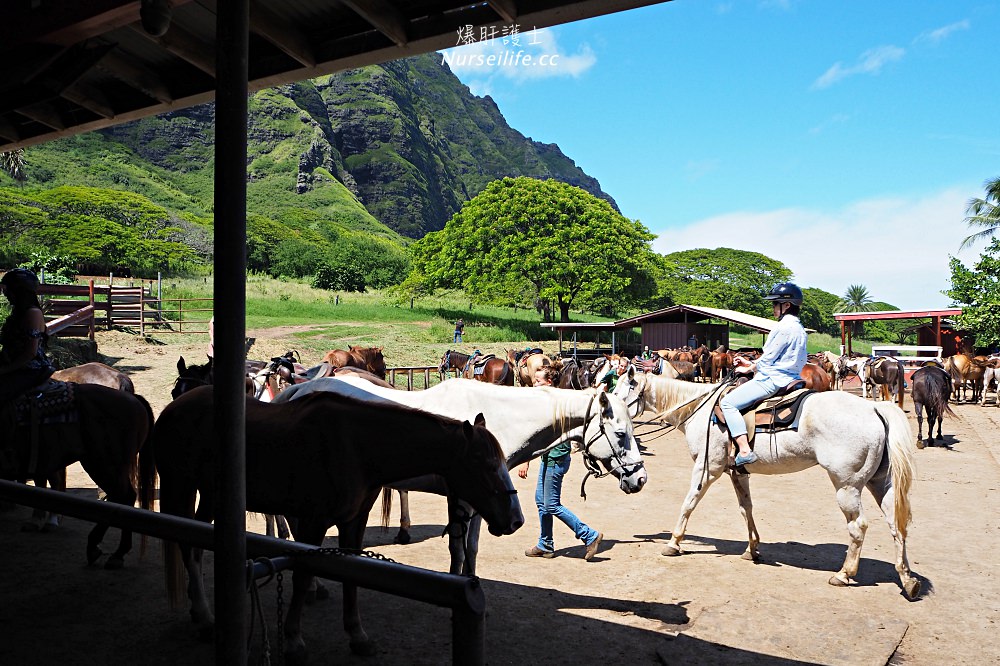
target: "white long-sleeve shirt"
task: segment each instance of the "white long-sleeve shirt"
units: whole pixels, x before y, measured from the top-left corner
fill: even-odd
[[[787,313],[779,321],[777,326],[769,334],[764,347],[762,356],[756,361],[756,375],[771,379],[776,386],[783,386],[801,378],[801,371],[807,360],[807,335],[798,317]]]

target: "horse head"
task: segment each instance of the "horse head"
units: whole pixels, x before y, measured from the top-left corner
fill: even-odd
[[[633,430],[633,425],[624,401],[620,398],[599,390],[593,396],[584,428],[582,449],[589,474],[596,476],[603,476],[609,473],[618,478],[620,488],[627,493],[640,492],[648,478]],[[601,464],[606,471],[602,473],[597,463]]]
[[[485,419],[480,412],[472,425],[468,421],[462,422],[463,436],[466,441],[459,458],[446,474],[447,486],[456,496],[469,503],[486,520],[490,533],[496,536],[511,534],[523,525],[524,519],[515,489],[509,475],[505,456],[497,439],[485,426]]]
[[[210,385],[214,383],[214,370],[212,357],[208,357],[208,363],[201,365],[187,365],[181,356],[177,362],[178,376],[175,380],[174,386],[171,392],[172,399],[175,399],[184,393],[199,386]]]

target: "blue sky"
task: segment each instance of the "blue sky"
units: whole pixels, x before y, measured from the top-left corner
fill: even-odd
[[[492,96],[513,128],[538,141],[556,144],[614,198],[625,215],[643,222],[658,238],[652,247],[662,253],[701,247],[732,247],[760,252],[786,263],[800,284],[842,295],[851,284],[864,284],[873,298],[906,309],[948,306],[949,254],[972,266],[982,246],[959,252],[959,243],[969,233],[962,220],[968,199],[984,196],[983,182],[1000,176],[1000,46],[1000,1],[860,0],[679,0],[539,31],[519,24],[516,36],[476,42],[448,51],[453,71],[475,94]],[[457,55],[498,54],[507,64],[458,63]]]

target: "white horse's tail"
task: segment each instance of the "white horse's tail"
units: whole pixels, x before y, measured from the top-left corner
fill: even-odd
[[[906,539],[907,527],[911,518],[911,509],[909,501],[909,493],[915,473],[914,450],[914,439],[905,413],[893,403],[877,403],[873,406],[888,426],[887,442],[890,470],[894,496],[894,524],[901,538]]]

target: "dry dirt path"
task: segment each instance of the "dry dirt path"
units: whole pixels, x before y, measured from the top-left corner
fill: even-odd
[[[577,496],[584,466],[576,460],[564,487],[564,502],[606,537],[593,562],[583,561],[583,548],[558,521],[556,527],[557,557],[550,560],[526,559],[522,551],[537,539],[533,473],[525,480],[514,478],[528,522],[515,536],[482,539],[479,566],[488,602],[487,663],[776,664],[980,664],[1000,661],[996,631],[1000,616],[1000,583],[995,555],[1000,545],[1000,408],[961,405],[945,422],[946,446],[919,450],[909,550],[911,566],[925,585],[921,598],[912,604],[903,598],[893,566],[893,544],[874,500],[864,496],[869,527],[856,586],[840,590],[825,583],[845,557],[846,530],[829,481],[819,468],[783,477],[753,477],[755,513],[762,539],[760,564],[742,561],[746,532],[728,481],[714,486],[692,517],[686,555],[670,559],[660,555],[689,484],[691,461],[679,434],[648,441],[649,484],[639,495],[624,496],[608,478],[588,482],[586,503]],[[169,610],[164,597],[159,549],[129,557],[124,571],[112,572],[84,565],[85,536],[91,525],[70,518],[55,534],[21,534],[18,529],[26,508],[0,513],[0,625],[6,638],[0,662],[44,664],[210,664],[212,645],[197,642],[185,610]],[[340,624],[339,594],[335,585],[333,599],[307,609],[303,628],[315,663],[438,664],[450,660],[449,612],[362,590],[362,612],[370,635],[379,642],[380,655],[369,661],[349,655]],[[367,539],[370,548],[400,562],[436,570],[447,569],[447,545],[440,537],[446,511],[441,497],[412,497],[414,544],[398,547],[372,520]],[[161,347],[133,341],[100,349],[133,376],[137,389],[159,409],[167,402],[178,354],[198,358],[203,344]],[[275,584],[263,591],[264,611],[272,641],[275,633]],[[71,492],[94,496],[93,483],[76,467],[70,481]],[[252,639],[254,659],[260,649],[260,631]]]

